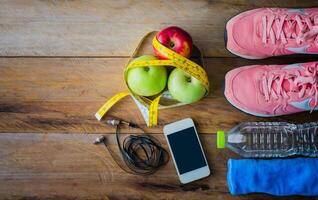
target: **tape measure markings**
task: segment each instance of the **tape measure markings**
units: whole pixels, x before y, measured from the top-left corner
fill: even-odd
[[[132,68],[152,66],[172,66],[178,68],[182,70],[186,73],[200,81],[206,89],[206,95],[209,91],[209,84],[208,77],[205,71],[201,66],[166,47],[159,42],[155,36],[152,41],[154,49],[156,49],[161,53],[166,56],[170,60],[161,60],[139,61],[131,60],[137,53],[145,39],[149,35],[154,32],[150,32],[144,36],[134,51],[132,56],[128,63],[124,72],[124,76],[126,84],[130,92],[122,92],[115,95],[102,106],[94,116],[99,120],[105,115],[110,108],[120,100],[126,96],[131,95],[134,100],[142,113],[145,120],[148,126],[152,126],[157,125],[158,117],[158,108],[169,108],[174,107],[180,105],[186,105],[183,103],[178,103],[174,105],[164,106],[159,104],[161,96],[164,96],[163,93],[158,96],[153,100],[149,99],[143,99],[142,97],[135,94],[129,89],[127,82],[127,74],[128,70]],[[146,108],[149,107],[148,116],[143,109],[148,109]],[[141,105],[137,104],[140,103]]]
[[[158,106],[161,96],[161,95],[157,97],[152,101],[151,105],[150,103],[149,112],[149,125],[150,127],[154,125],[157,125],[158,111]]]
[[[117,94],[110,99],[99,109],[95,115],[96,118],[100,121],[101,119],[112,106],[118,102],[118,101],[127,96],[131,94],[128,92],[121,92]]]
[[[202,67],[190,60],[176,53],[170,49],[161,44],[156,38],[155,36],[152,42],[155,49],[160,49],[166,53],[165,55],[177,65],[176,67],[180,68],[184,70],[185,70],[185,66],[183,65],[187,65],[188,66],[188,70],[186,71],[189,75],[193,76],[202,82],[205,86],[208,91],[209,89],[209,84],[207,75],[205,71]]]
[[[173,66],[179,68],[189,74],[189,75],[194,77],[203,83],[203,84],[208,91],[209,87],[209,83],[206,77],[206,73],[201,73],[200,68],[198,66],[194,66],[188,63],[187,62],[185,67],[185,65],[172,60],[151,60],[149,61],[140,61],[132,62],[128,65],[127,70],[131,68],[143,67],[150,66]]]

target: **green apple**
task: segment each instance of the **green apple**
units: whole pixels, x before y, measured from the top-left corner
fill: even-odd
[[[205,95],[206,91],[205,87],[204,87],[200,81],[184,72],[183,70],[176,68],[171,73],[168,80],[168,87],[169,91],[173,98],[183,103],[191,103],[195,102],[199,100]]]
[[[157,94],[161,92],[166,87],[167,79],[167,71],[165,67],[163,66],[144,66],[146,67],[141,67],[129,69],[127,73],[127,82],[130,89],[135,93],[142,96],[152,96]],[[135,59],[135,60],[142,61],[152,60],[156,60],[158,59],[154,56],[150,55],[144,55]]]

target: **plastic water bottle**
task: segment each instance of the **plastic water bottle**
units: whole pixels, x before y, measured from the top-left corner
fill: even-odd
[[[240,124],[232,129],[227,133],[220,131],[217,132],[217,147],[222,148],[226,147],[244,157],[284,157],[296,155],[314,157],[318,157],[318,123],[315,122],[302,124],[293,124],[282,122],[246,122]]]

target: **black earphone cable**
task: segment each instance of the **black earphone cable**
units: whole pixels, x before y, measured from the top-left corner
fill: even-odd
[[[162,166],[166,164],[169,160],[169,155],[167,151],[163,148],[158,140],[154,137],[150,135],[142,134],[144,135],[131,135],[127,136],[121,144],[119,138],[120,126],[121,122],[116,123],[112,123],[112,125],[116,126],[116,139],[117,145],[124,161],[126,165],[130,170],[128,170],[120,164],[113,151],[109,147],[106,140],[105,136],[95,141],[95,144],[103,142],[111,156],[118,166],[123,170],[128,173],[139,175],[149,175],[154,173]],[[127,126],[142,129],[134,124],[128,123]]]

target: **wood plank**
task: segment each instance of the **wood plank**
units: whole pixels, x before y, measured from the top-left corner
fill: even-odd
[[[217,200],[230,199],[280,199],[281,197],[274,197],[266,195],[257,194],[245,196],[231,196],[228,192],[226,183],[227,161],[228,157],[237,158],[237,156],[227,150],[219,150],[215,149],[215,145],[216,139],[215,135],[202,135],[201,138],[207,157],[210,166],[212,170],[212,175],[208,178],[185,185],[180,185],[171,159],[169,163],[153,175],[147,176],[137,176],[128,174],[122,171],[114,162],[107,151],[103,146],[93,145],[92,142],[98,135],[94,134],[47,134],[19,133],[15,134],[9,133],[1,133],[0,138],[0,197],[4,199],[213,199]],[[117,152],[117,147],[115,144],[114,135],[108,135],[108,139],[110,148]],[[166,149],[167,147],[163,135],[155,135],[161,142]],[[283,199],[313,199],[304,197],[287,197]],[[128,135],[120,135],[124,138]]]
[[[113,133],[114,129],[97,121],[93,115],[105,101],[118,92],[125,90],[125,86],[121,76],[127,59],[123,58],[0,58],[0,132],[36,132]],[[220,129],[227,130],[239,123],[245,121],[276,121],[305,122],[318,120],[318,111],[311,114],[307,112],[284,117],[270,118],[254,117],[241,112],[231,106],[223,96],[223,80],[226,72],[238,66],[260,63],[295,63],[300,59],[296,58],[281,58],[258,61],[250,61],[237,58],[214,58],[206,59],[206,68],[211,84],[211,92],[208,97],[194,104],[173,109],[159,110],[159,126],[151,129],[145,128],[145,124],[136,106],[130,98],[125,99],[113,108],[109,114],[139,124],[149,132],[161,134],[163,125],[186,117],[192,117],[196,122],[201,133],[212,133]],[[301,60],[308,61],[317,59],[308,57]]]
[[[240,12],[250,9],[261,7],[313,7],[318,6],[318,2],[310,0],[280,0],[270,1],[260,0],[256,1],[248,0],[230,1],[226,0],[210,1],[205,0],[173,1],[136,1],[113,0],[67,1],[55,0],[47,1],[31,0],[27,1],[21,0],[1,0],[0,19],[0,56],[129,56],[142,35],[153,30],[159,30],[170,25],[178,25],[187,30],[193,37],[196,44],[203,49],[205,55],[209,57],[214,56],[232,56],[225,50],[223,40],[223,32],[226,21]]]

